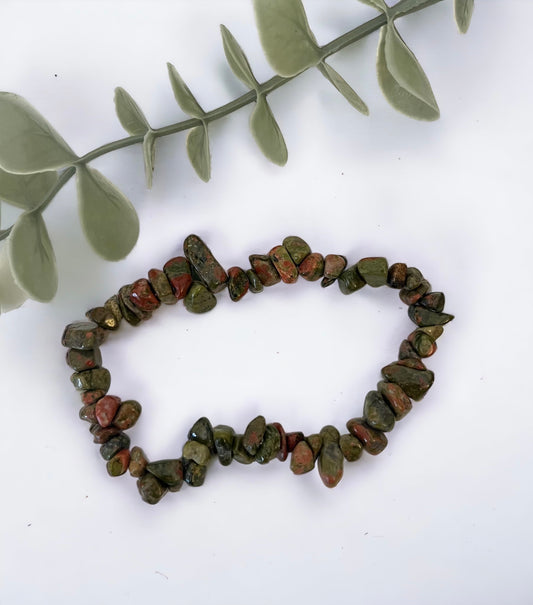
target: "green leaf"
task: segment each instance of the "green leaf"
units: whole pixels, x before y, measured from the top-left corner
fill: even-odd
[[[0,198],[10,204],[26,210],[32,209],[41,202],[57,180],[57,172],[53,171],[25,175],[8,173],[0,168]]]
[[[291,77],[318,63],[321,59],[319,47],[309,26],[304,8],[300,0],[254,0],[254,5],[257,25],[264,52],[273,69],[280,75],[286,77]]]
[[[108,260],[119,260],[125,257],[135,245],[139,232],[139,220],[135,209],[131,203],[119,189],[98,171],[83,164],[77,168],[77,186],[80,218],[86,237],[93,248],[99,255]]]
[[[145,171],[146,185],[149,190],[152,186],[152,180],[154,168],[155,154],[155,137],[153,131],[149,130],[146,134],[143,140],[143,155]]]
[[[27,211],[19,217],[14,226],[8,242],[8,249],[10,264],[16,284],[31,298],[41,302],[48,302],[53,298],[57,290],[58,281],[55,255],[42,215],[38,212]]]
[[[117,115],[122,126],[131,136],[139,135],[143,135],[151,128],[143,112],[127,91],[120,87],[116,87],[115,92],[114,100]]]
[[[277,165],[282,166],[286,164],[288,157],[286,145],[283,136],[264,95],[258,95],[257,103],[251,115],[250,126],[253,136],[264,155],[271,161]]]
[[[355,91],[350,86],[335,69],[323,61],[317,65],[320,72],[345,98],[353,107],[365,115],[369,114],[368,107]]]
[[[205,113],[184,81],[179,74],[175,67],[171,63],[167,63],[169,77],[176,101],[182,110],[187,114],[195,118],[201,119],[205,114]]]
[[[0,253],[0,312],[6,312],[18,308],[27,300],[28,296],[16,283],[14,279],[9,260],[8,249],[8,244],[1,246]]]
[[[387,4],[382,0],[360,0],[362,3],[377,9],[378,10],[386,14],[389,8]]]
[[[380,86],[385,96],[394,108],[413,118],[430,121],[438,119],[440,114],[439,109],[427,77],[413,54],[400,37],[394,25],[390,23],[382,27],[379,40],[377,62],[377,73]]]
[[[458,28],[461,33],[466,33],[469,27],[473,12],[474,8],[474,0],[454,0],[454,12],[455,18]]]
[[[228,63],[235,76],[250,89],[256,89],[259,85],[253,74],[249,63],[242,49],[230,31],[223,25],[221,25],[221,30],[224,52]]]
[[[74,162],[78,159],[76,155],[62,138],[52,127],[25,99],[15,94],[6,92],[0,92],[0,165],[9,172],[23,174],[41,172],[58,169]]]
[[[188,156],[192,165],[200,178],[205,182],[209,181],[211,174],[211,161],[207,126],[203,124],[191,129],[188,135],[186,144]]]

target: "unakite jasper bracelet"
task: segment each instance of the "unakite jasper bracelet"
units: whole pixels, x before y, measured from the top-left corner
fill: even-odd
[[[119,476],[127,471],[136,478],[139,492],[145,502],[155,504],[168,492],[178,492],[184,482],[194,487],[203,485],[210,460],[216,456],[222,465],[227,466],[234,460],[243,464],[255,462],[265,464],[276,458],[283,462],[290,456],[290,468],[297,476],[311,471],[317,462],[320,477],[326,487],[335,487],[342,477],[344,461],[358,460],[364,450],[374,456],[383,451],[388,442],[386,435],[412,408],[412,401],[421,400],[433,383],[434,375],[421,361],[436,351],[436,342],[453,316],[443,312],[445,300],[443,292],[431,292],[431,286],[418,269],[399,262],[389,266],[386,259],[381,257],[364,258],[349,268],[345,257],[337,254],[322,255],[314,252],[300,237],[290,236],[266,255],[250,255],[250,270],[234,267],[225,271],[202,240],[197,235],[189,235],[184,242],[184,256],[172,257],[162,269],[150,269],[148,276],[123,287],[102,306],[89,310],[86,315],[89,320],[69,324],[63,333],[62,344],[68,348],[67,363],[74,371],[70,380],[81,393],[82,404],[80,418],[90,423],[90,430],[107,464],[108,475]],[[203,416],[190,429],[180,457],[150,462],[141,447],[130,448],[130,439],[125,432],[137,422],[142,406],[135,400],[123,400],[108,393],[111,382],[110,372],[102,366],[100,347],[109,332],[118,329],[122,320],[136,326],[147,320],[161,304],[174,304],[181,298],[186,309],[194,313],[204,313],[214,308],[217,301],[215,294],[227,288],[232,301],[240,301],[249,291],[257,293],[280,282],[295,283],[299,276],[309,281],[320,281],[325,288],[337,281],[342,294],[351,294],[367,285],[372,287],[385,286],[399,290],[400,299],[408,306],[408,315],[417,326],[400,345],[398,359],[381,369],[383,379],[365,397],[362,417],[349,419],[346,425],[348,433],[341,435],[334,426],[324,426],[319,433],[305,436],[302,432],[286,432],[280,423],[267,423],[263,416],[255,417],[240,435],[227,425],[214,426]]]

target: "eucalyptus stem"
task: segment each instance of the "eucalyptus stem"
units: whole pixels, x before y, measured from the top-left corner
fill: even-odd
[[[117,140],[99,147],[89,152],[78,159],[73,166],[70,166],[61,172],[59,178],[40,204],[30,212],[44,212],[55,196],[72,177],[76,171],[76,165],[83,165],[108,153],[143,142],[144,135],[135,135]],[[210,123],[220,119],[257,100],[257,93],[254,89],[231,101],[206,113],[202,120],[197,118],[191,118],[159,128],[153,129],[154,138],[160,138],[193,128],[205,122]],[[387,23],[388,18],[386,14],[382,14],[356,27],[321,47],[321,61],[355,43],[378,30]],[[289,82],[300,74],[290,77],[274,76],[259,85],[258,90],[259,94],[267,95]],[[407,10],[405,15],[420,11],[443,0],[427,0]],[[401,0],[397,4],[390,8],[391,11],[398,10],[411,0]],[[0,241],[9,236],[12,226],[0,231]]]

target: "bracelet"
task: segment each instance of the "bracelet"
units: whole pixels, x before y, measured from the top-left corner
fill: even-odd
[[[454,318],[443,311],[445,300],[443,292],[431,292],[431,286],[418,269],[399,262],[389,266],[384,257],[363,258],[348,268],[346,257],[336,254],[323,255],[311,252],[309,245],[297,236],[290,236],[266,255],[253,254],[249,257],[251,269],[232,267],[226,272],[203,241],[197,235],[189,235],[184,242],[184,255],[170,259],[161,270],[151,269],[147,276],[122,287],[101,306],[89,310],[85,316],[90,320],[70,323],[63,333],[62,344],[69,349],[66,355],[67,364],[74,370],[70,380],[81,394],[80,418],[90,423],[90,431],[111,476],[119,476],[128,471],[136,480],[141,499],[150,504],[157,504],[166,493],[179,491],[184,482],[194,487],[203,485],[210,460],[216,456],[224,467],[232,462],[265,464],[276,458],[283,462],[290,456],[290,468],[296,476],[309,472],[317,465],[320,478],[326,487],[335,487],[342,478],[344,461],[356,461],[364,450],[373,456],[382,452],[388,443],[386,433],[412,409],[412,401],[421,400],[434,382],[434,374],[421,362],[437,350],[436,340],[443,334],[443,326]],[[189,312],[204,313],[214,308],[217,301],[215,294],[227,287],[231,300],[237,302],[249,292],[258,293],[279,282],[295,283],[299,276],[309,281],[321,280],[322,287],[328,287],[337,281],[342,294],[351,294],[367,285],[373,287],[386,285],[399,291],[399,297],[408,307],[408,315],[417,326],[400,345],[398,359],[381,369],[383,379],[365,397],[362,417],[349,419],[346,425],[348,433],[341,435],[333,425],[324,426],[318,433],[305,436],[302,432],[286,432],[279,422],[267,423],[262,414],[253,419],[240,435],[227,425],[213,426],[205,416],[196,421],[190,430],[181,457],[150,462],[141,447],[130,448],[130,439],[126,433],[137,421],[141,413],[141,405],[135,400],[123,400],[108,393],[111,382],[109,370],[103,367],[100,348],[109,332],[117,330],[122,320],[136,326],[147,320],[161,304],[174,304],[181,299]]]

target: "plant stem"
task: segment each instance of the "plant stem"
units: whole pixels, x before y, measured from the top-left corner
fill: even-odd
[[[345,33],[322,47],[322,60],[355,43],[379,29],[387,23],[387,15],[381,14],[376,17]],[[257,98],[256,90],[252,90],[225,104],[206,113],[203,119],[206,123],[213,122],[226,116],[251,103],[255,102]],[[143,142],[144,135],[134,135],[101,146],[87,153],[78,160],[77,164],[85,164],[108,153]],[[202,119],[191,118],[153,130],[155,138],[165,137],[183,131],[188,130],[202,123]],[[56,195],[75,173],[75,166],[70,166],[61,173],[57,181],[45,198],[33,212],[42,212],[51,202]],[[258,86],[258,92],[266,95],[281,87],[299,75],[289,77],[283,77],[276,75]],[[405,15],[419,11],[444,0],[427,0],[404,13]],[[0,232],[0,241],[6,238],[11,231],[12,226]],[[407,0],[401,0],[392,8],[401,7]]]

